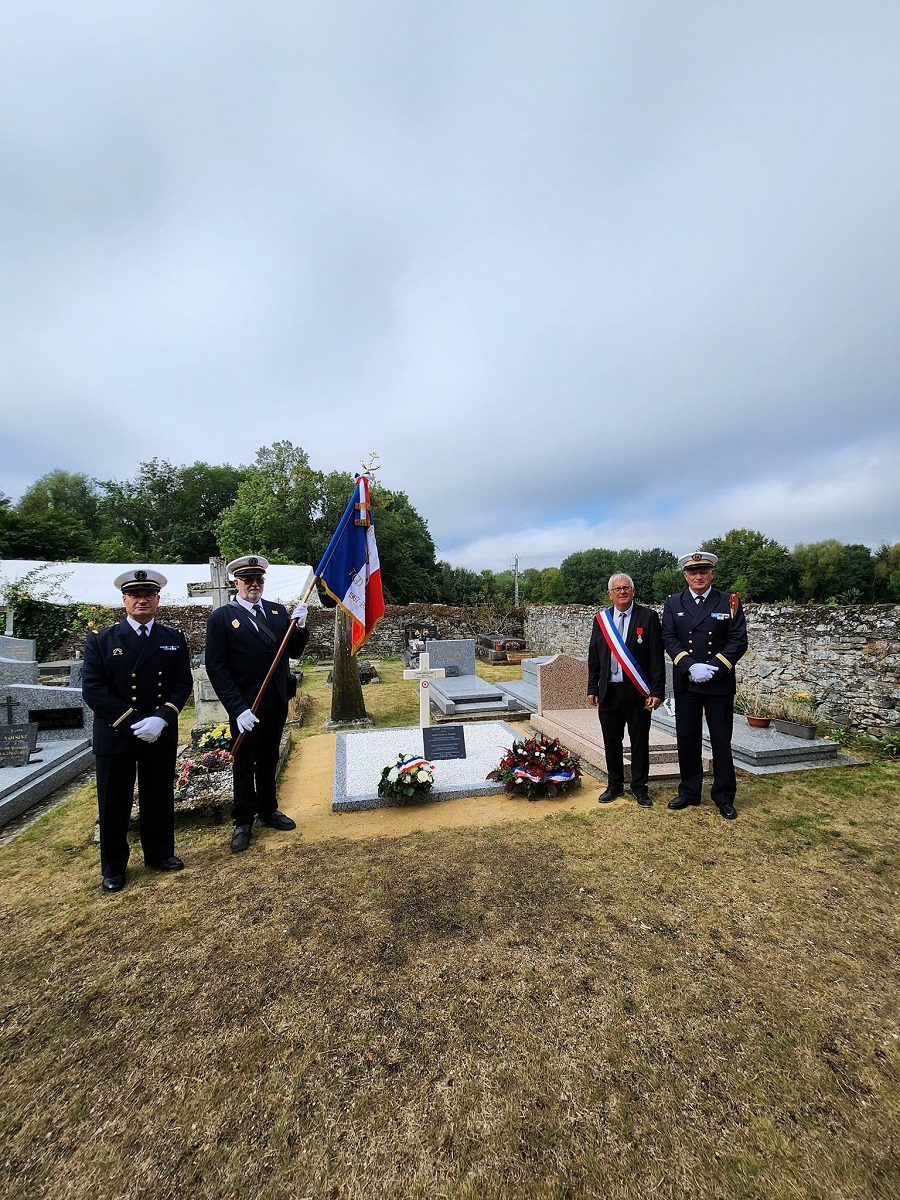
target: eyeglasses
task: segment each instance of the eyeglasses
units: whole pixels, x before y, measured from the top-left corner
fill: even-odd
[[[633,590],[633,587],[629,585],[624,585],[620,586],[614,587],[608,590],[615,592],[628,592]]]

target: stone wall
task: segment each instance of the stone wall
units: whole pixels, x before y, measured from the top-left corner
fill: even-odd
[[[469,608],[440,605],[411,605],[407,606],[387,606],[385,615],[362,651],[362,657],[398,656],[404,648],[404,629],[423,622],[436,627],[440,639],[474,639],[478,634],[498,631],[514,636],[523,637],[524,608],[505,610],[489,606]],[[313,610],[309,619],[310,639],[307,652],[321,658],[329,658],[333,655],[334,610]]]
[[[473,608],[438,605],[411,605],[407,606],[388,606],[385,615],[364,648],[363,657],[399,656],[404,647],[404,628],[422,623],[435,626],[441,639],[475,638],[478,634],[497,631],[523,637],[524,608],[508,610],[487,606]],[[198,661],[204,650],[206,622],[210,611],[206,606],[169,606],[160,607],[159,620],[181,631],[186,635],[193,660]],[[306,653],[316,658],[329,659],[333,656],[334,624],[334,609],[314,608],[309,612],[308,625],[310,637]],[[54,651],[54,658],[67,658],[83,650],[84,637],[80,635],[65,639]]]
[[[780,697],[795,691],[808,691],[819,703],[819,713],[825,721],[880,737],[900,729],[900,606],[805,606],[750,604],[746,606],[750,648],[738,666],[738,680],[753,685],[765,696]],[[525,634],[529,648],[536,654],[564,653],[583,657],[587,652],[595,610],[587,606],[530,606],[526,613]]]

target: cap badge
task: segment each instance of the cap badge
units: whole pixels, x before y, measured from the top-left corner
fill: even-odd
[[[147,573],[142,570],[136,570],[134,574],[135,581],[143,581],[147,579]]]

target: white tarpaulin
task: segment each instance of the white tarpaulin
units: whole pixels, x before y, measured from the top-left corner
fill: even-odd
[[[38,569],[44,568],[29,592],[60,604],[80,602],[116,608],[122,605],[121,592],[116,589],[113,582],[119,575],[133,567],[140,566],[159,571],[168,579],[167,585],[162,591],[161,604],[211,606],[211,596],[190,595],[188,585],[211,584],[210,564],[159,564],[151,562],[107,563],[64,563],[29,560],[0,560],[0,587],[17,582]],[[270,565],[266,572],[264,596],[267,600],[285,603],[299,599],[313,576],[313,567],[306,565]],[[308,601],[312,607],[320,603],[314,589]]]

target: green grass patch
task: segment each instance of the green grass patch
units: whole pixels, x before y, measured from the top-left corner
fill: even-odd
[[[738,822],[723,822],[709,806],[672,814],[662,805],[583,814],[561,809],[546,820],[366,840],[305,843],[302,835],[231,856],[217,828],[200,819],[180,826],[178,844],[188,870],[165,877],[134,866],[124,893],[106,898],[97,887],[94,787],[88,784],[0,851],[0,1076],[1,1188],[8,1200],[173,1197],[335,1198],[558,1200],[696,1197],[700,1200],[888,1200],[898,1193],[900,1094],[900,916],[900,762],[739,779]],[[399,679],[400,661],[383,666],[385,683],[364,691],[373,708],[385,688],[409,689],[415,724],[416,687]]]

